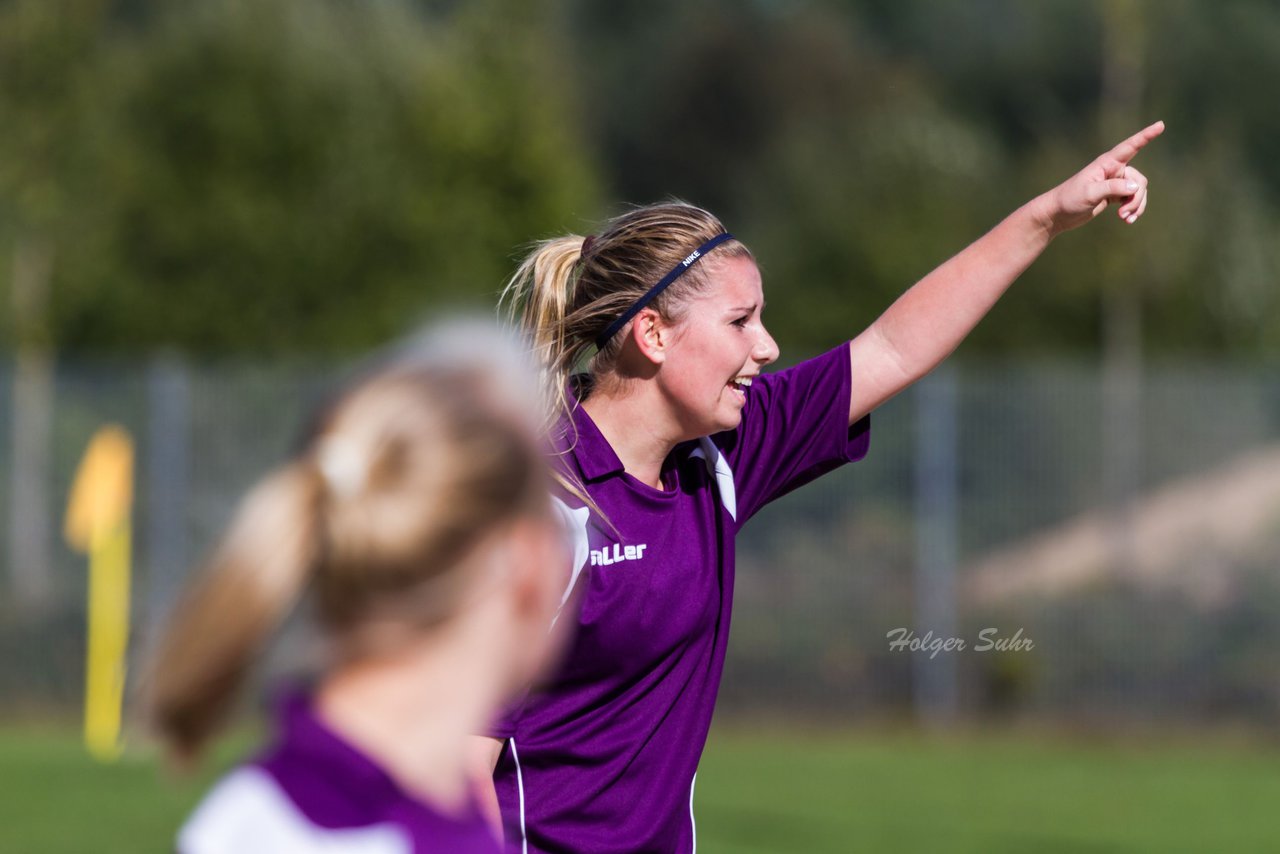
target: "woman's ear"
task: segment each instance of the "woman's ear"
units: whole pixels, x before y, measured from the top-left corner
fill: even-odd
[[[645,359],[656,365],[664,363],[671,337],[671,329],[654,309],[644,309],[636,315],[632,322],[629,334],[639,351]]]

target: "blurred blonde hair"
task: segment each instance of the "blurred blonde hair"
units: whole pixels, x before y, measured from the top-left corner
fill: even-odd
[[[536,424],[513,359],[479,358],[484,342],[499,349],[506,345],[494,335],[471,336],[470,353],[441,357],[444,347],[371,374],[336,400],[305,447],[290,461],[266,477],[244,498],[223,540],[174,614],[146,679],[145,700],[159,733],[178,757],[195,756],[224,719],[259,648],[308,588],[313,594],[318,621],[340,655],[359,658],[388,650],[454,615],[472,574],[467,571],[467,556],[504,523],[528,513],[550,513],[544,450],[535,437]]]

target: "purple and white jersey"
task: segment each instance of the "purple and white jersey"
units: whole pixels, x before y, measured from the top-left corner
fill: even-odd
[[[510,844],[526,852],[691,852],[696,848],[693,809],[694,776],[709,730],[726,652],[734,581],[734,538],[740,527],[766,503],[843,464],[864,457],[869,443],[869,418],[849,428],[850,362],[847,344],[817,358],[755,380],[749,390],[739,429],[677,446],[663,465],[660,491],[627,474],[612,448],[582,408],[575,410],[576,442],[564,458],[608,519],[601,519],[566,494],[560,497],[576,526],[574,594],[576,633],[557,676],[501,719],[490,734],[507,740],[494,776]]]
[[[502,849],[473,800],[462,817],[445,816],[402,790],[381,768],[318,720],[305,697],[296,694],[281,704],[280,740],[257,759],[230,772],[209,793],[179,832],[177,850],[182,854],[418,854],[434,851],[467,854],[500,854]]]

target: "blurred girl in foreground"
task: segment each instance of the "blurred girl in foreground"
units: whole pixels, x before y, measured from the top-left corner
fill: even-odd
[[[435,351],[381,370],[343,394],[327,412],[304,450],[261,481],[244,500],[221,546],[175,614],[150,679],[147,699],[159,729],[176,757],[194,758],[227,715],[238,687],[272,631],[306,592],[327,645],[327,667],[312,690],[296,692],[281,702],[276,742],[219,782],[179,833],[180,852],[479,852],[502,850],[481,807],[467,763],[466,736],[486,727],[496,707],[537,673],[552,653],[548,631],[567,580],[567,556],[560,551],[563,533],[551,514],[548,480],[526,379],[501,339],[471,329],[434,344]]]

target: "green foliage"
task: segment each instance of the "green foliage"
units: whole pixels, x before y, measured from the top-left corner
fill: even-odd
[[[92,59],[92,104],[81,120],[92,131],[77,140],[94,167],[90,176],[65,176],[66,192],[75,196],[75,235],[58,255],[53,306],[57,341],[65,350],[135,351],[170,345],[204,353],[353,351],[382,343],[440,303],[489,303],[508,271],[512,248],[539,233],[563,227],[594,196],[593,179],[564,114],[565,93],[549,63],[544,71],[533,54],[497,51],[489,35],[462,18],[428,17],[396,3],[345,3],[332,0],[183,3],[150,13],[126,32],[122,26]],[[28,40],[22,49],[38,53],[42,43]]]
[[[79,95],[83,81],[79,66],[82,55],[92,49],[92,32],[86,33],[85,19],[90,3],[41,4],[27,3],[0,7],[0,81],[0,113],[5,119],[6,132],[0,136],[0,202],[7,230],[20,223],[25,226],[47,223],[59,205],[58,176],[67,166],[69,144],[82,106]]]
[[[788,354],[806,353],[858,332],[902,290],[1022,202],[1057,183],[1116,140],[1117,130],[1164,117],[1170,130],[1137,164],[1152,178],[1152,209],[1133,229],[1109,216],[1054,246],[965,344],[965,353],[1089,352],[1103,344],[1109,294],[1136,293],[1145,348],[1153,353],[1274,356],[1280,346],[1280,172],[1278,111],[1259,108],[1255,92],[1279,72],[1280,11],[1264,0],[1127,2],[798,2],[518,0],[284,0],[157,3],[141,0],[9,0],[0,6],[0,112],[9,130],[0,143],[0,275],[22,240],[52,251],[54,293],[48,333],[63,350],[136,351],[169,345],[200,352],[352,351],[382,341],[442,301],[487,304],[528,240],[582,227],[600,215],[599,198],[641,203],[676,195],[712,208],[758,251],[771,292],[769,320]],[[1106,68],[1119,57],[1137,70],[1135,91],[1121,98],[1108,88]]]
[[[1170,129],[1136,164],[1152,179],[1152,207],[1138,227],[1123,226],[1112,214],[1065,238],[1031,269],[964,346],[965,353],[1088,352],[1104,340],[1106,295],[1118,290],[1138,293],[1146,349],[1158,354],[1276,355],[1276,281],[1280,276],[1280,192],[1277,111],[1258,108],[1257,86],[1276,78],[1280,16],[1274,4],[1251,0],[1219,4],[1124,2],[1127,31],[1108,32],[1107,3],[939,0],[925,4],[879,1],[712,3],[576,4],[574,40],[595,110],[591,126],[609,180],[623,198],[642,202],[674,193],[711,207],[758,251],[770,290],[769,321],[785,351],[808,353],[858,332],[911,283],[1026,200],[1058,183],[1118,140],[1119,134],[1164,117]],[[1137,98],[1119,106],[1108,102],[1103,79],[1109,50],[1135,62],[1140,76]]]
[[[17,255],[38,259],[38,270],[22,284],[13,283],[14,296],[0,303],[0,333],[16,342],[45,346],[53,336],[44,307],[47,289],[46,269],[60,230],[65,228],[72,184],[84,177],[87,164],[80,144],[91,107],[86,88],[92,77],[92,58],[99,52],[99,33],[104,15],[102,3],[95,0],[58,0],[45,3],[23,2],[0,5],[0,122],[5,130],[0,135],[0,253],[3,275],[19,279]]]

